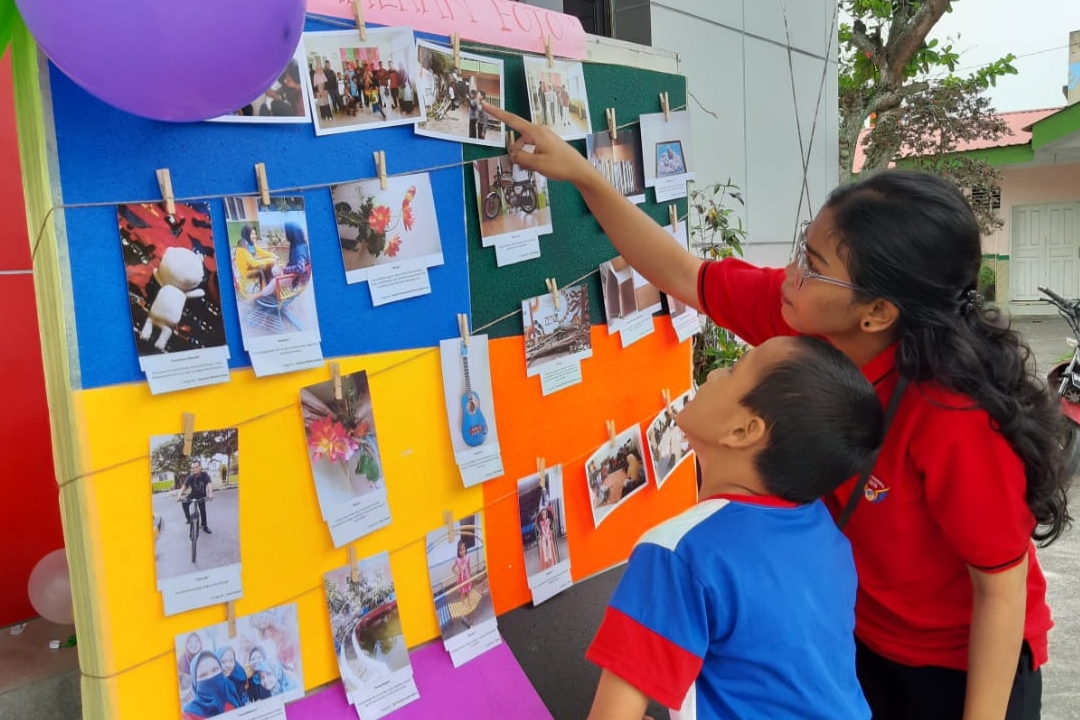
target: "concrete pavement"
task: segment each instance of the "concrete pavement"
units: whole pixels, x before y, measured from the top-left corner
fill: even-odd
[[[155,493],[152,500],[154,515],[164,518],[164,525],[155,545],[158,580],[240,562],[238,526],[238,491],[236,485],[226,489],[214,489],[214,500],[207,503],[206,513],[208,525],[212,530],[211,534],[200,533],[197,546],[197,560],[193,564],[190,559],[190,543],[188,527],[184,520],[183,510],[174,492]],[[190,509],[193,515],[197,515],[197,508],[194,502]]]

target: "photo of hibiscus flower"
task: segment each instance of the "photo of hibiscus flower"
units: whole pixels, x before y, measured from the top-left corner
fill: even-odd
[[[429,174],[422,173],[388,178],[386,190],[382,190],[377,179],[334,185],[331,190],[340,244],[348,284],[368,280],[368,271],[371,267],[422,260],[427,268],[443,264],[441,242]]]

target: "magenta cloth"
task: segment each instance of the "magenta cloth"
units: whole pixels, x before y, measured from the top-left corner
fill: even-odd
[[[419,696],[418,700],[386,716],[386,720],[476,720],[480,718],[513,718],[517,720],[553,720],[552,716],[539,697],[505,642],[455,669],[442,643],[436,642],[409,653]],[[286,706],[287,720],[356,720],[357,713],[348,703],[340,681],[330,688]]]

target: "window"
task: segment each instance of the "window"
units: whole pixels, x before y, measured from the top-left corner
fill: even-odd
[[[999,187],[978,186],[971,189],[970,194],[971,204],[976,207],[988,208],[992,210],[999,210],[1001,207],[1001,191]]]

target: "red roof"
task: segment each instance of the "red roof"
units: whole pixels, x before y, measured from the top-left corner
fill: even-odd
[[[981,139],[970,142],[962,143],[956,150],[962,151],[1022,145],[1028,144],[1031,140],[1031,126],[1044,118],[1061,110],[1061,107],[1000,113],[996,116],[1005,121],[1009,128],[1009,133],[996,140],[989,140]],[[862,143],[869,130],[865,129],[860,133],[858,145],[855,151],[854,172],[858,173],[862,169],[865,159],[865,151]]]

